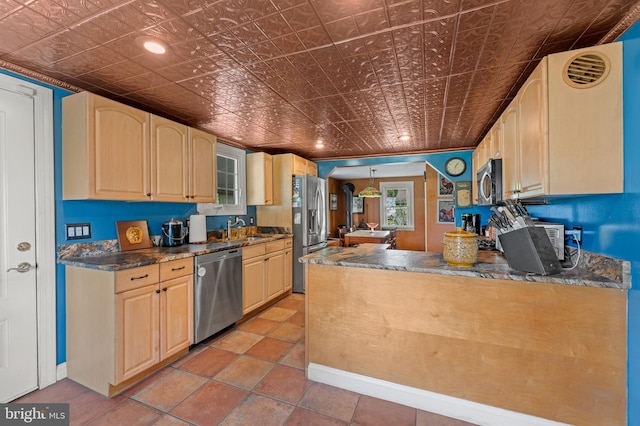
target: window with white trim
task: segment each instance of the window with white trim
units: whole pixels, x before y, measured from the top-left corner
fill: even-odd
[[[381,228],[414,229],[414,186],[412,181],[405,181],[403,182],[380,182],[380,190],[382,194],[380,205]]]
[[[205,203],[198,203],[198,210],[201,214],[205,214],[209,216],[230,215],[246,215],[247,211],[246,200],[246,152],[242,149],[237,148],[221,143],[217,143],[217,204]]]

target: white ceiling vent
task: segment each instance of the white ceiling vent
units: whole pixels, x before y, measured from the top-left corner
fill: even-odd
[[[595,86],[605,80],[610,70],[610,61],[606,56],[598,52],[584,52],[573,57],[565,64],[563,75],[564,81],[570,86],[576,88],[587,88]]]

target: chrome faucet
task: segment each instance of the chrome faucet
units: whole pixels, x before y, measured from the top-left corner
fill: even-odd
[[[227,225],[227,239],[230,239],[231,237],[231,230],[232,226],[239,225],[237,224],[242,224],[243,227],[246,226],[246,222],[241,218],[237,218],[236,222],[232,224],[232,219],[230,218],[228,218]]]

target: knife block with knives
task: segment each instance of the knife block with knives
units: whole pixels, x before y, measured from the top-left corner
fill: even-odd
[[[504,253],[510,268],[525,272],[535,273],[542,275],[552,275],[560,272],[562,268],[548,235],[544,228],[536,227],[525,207],[521,203],[510,200],[505,200],[505,206],[499,208],[491,207],[493,214],[489,220],[491,224],[499,229],[500,233],[498,237]]]

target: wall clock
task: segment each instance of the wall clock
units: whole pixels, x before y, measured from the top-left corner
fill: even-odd
[[[466,163],[463,158],[458,157],[454,157],[450,159],[445,163],[445,172],[452,177],[456,177],[461,175],[465,172],[466,168]]]

